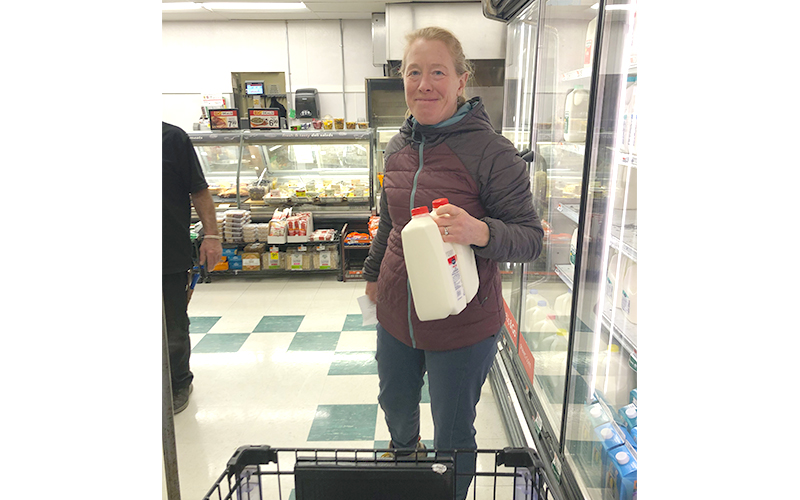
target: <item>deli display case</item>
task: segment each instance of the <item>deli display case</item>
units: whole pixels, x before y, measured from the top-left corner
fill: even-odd
[[[194,132],[189,134],[199,158],[213,198],[218,210],[229,209],[248,210],[252,221],[269,222],[276,208],[290,207],[295,211],[312,213],[317,221],[346,222],[350,220],[367,220],[374,206],[373,165],[373,130],[340,130],[255,132],[250,130],[221,133]]]
[[[368,120],[369,127],[375,130],[375,140],[373,146],[374,158],[373,162],[374,168],[373,183],[376,188],[375,193],[375,207],[377,212],[380,207],[380,198],[384,169],[384,154],[387,146],[392,137],[398,133],[404,122],[407,109],[402,78],[398,77],[384,77],[382,78],[369,78],[365,79]]]
[[[606,499],[637,498],[637,310],[636,191],[638,162],[636,154],[637,113],[635,103],[638,65],[635,38],[637,0],[554,2],[529,0],[523,8],[508,10],[507,25],[506,89],[503,133],[521,150],[536,153],[529,165],[534,202],[545,231],[543,251],[535,261],[516,265],[510,282],[503,281],[508,316],[501,344],[502,371],[507,374],[509,404],[503,414],[509,428],[518,428],[520,438],[535,446],[549,463],[565,498]]]

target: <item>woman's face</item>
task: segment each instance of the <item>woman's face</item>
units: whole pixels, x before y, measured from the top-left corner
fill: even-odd
[[[418,122],[424,125],[433,125],[453,116],[457,109],[457,98],[463,92],[469,74],[457,75],[452,57],[444,41],[417,39],[409,47],[406,57],[405,71],[403,76],[406,102],[409,109]]]

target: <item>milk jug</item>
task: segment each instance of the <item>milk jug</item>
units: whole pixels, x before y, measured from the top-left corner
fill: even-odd
[[[568,347],[567,330],[565,329],[558,329],[556,333],[545,338],[543,342],[544,348],[549,351],[556,351],[554,352],[566,351]]]
[[[443,242],[437,225],[431,217],[427,207],[420,207],[412,209],[412,218],[401,232],[404,257],[413,300],[417,316],[423,321],[443,319],[452,314],[459,314],[466,306],[466,299],[455,252],[450,244]]]
[[[546,319],[548,315],[554,314],[554,312],[547,304],[546,300],[540,300],[536,306],[526,311],[526,316],[525,325],[528,330],[530,330],[532,326]]]
[[[631,265],[627,268],[622,286],[622,305],[621,307],[626,318],[629,322],[636,324],[637,320],[637,267],[636,263],[631,263]]]
[[[597,22],[598,18],[594,17],[589,23],[587,28],[585,42],[584,64],[584,68],[591,68],[592,64],[592,59],[594,51],[595,38],[596,32]]]
[[[565,317],[570,315],[571,308],[572,302],[572,292],[566,292],[556,298],[554,309],[555,313],[557,317]]]
[[[466,303],[470,303],[477,293],[479,283],[479,279],[475,257],[472,248],[468,245],[452,243],[451,244],[457,256],[457,260],[466,296]],[[440,198],[432,202],[433,209],[436,210],[441,206],[449,203],[448,198]]]
[[[544,340],[551,335],[557,333],[559,329],[555,323],[556,318],[555,314],[549,314],[546,319],[534,324],[532,328],[533,335],[530,336],[532,341],[529,347],[535,350],[544,350]]]
[[[621,418],[624,422],[627,429],[630,430],[637,426],[637,417],[638,411],[636,405],[630,404],[619,409],[619,414]]]
[[[526,310],[531,310],[538,306],[540,301],[544,301],[549,307],[549,303],[545,297],[539,293],[538,289],[530,288],[526,300]]]
[[[582,86],[577,86],[567,94],[565,108],[564,139],[568,142],[584,142],[586,138],[587,125],[588,121],[589,92],[583,89]]]

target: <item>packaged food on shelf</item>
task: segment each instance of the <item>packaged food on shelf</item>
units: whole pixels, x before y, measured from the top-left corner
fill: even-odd
[[[248,243],[255,242],[257,241],[257,228],[256,224],[251,223],[247,223],[242,225],[243,240]]]
[[[228,258],[228,264],[229,270],[242,270],[243,260],[241,255],[236,255]]]
[[[269,223],[258,223],[257,226],[257,242],[267,242],[269,235],[270,227]]]
[[[251,243],[245,246],[243,250],[244,253],[254,253],[263,254],[266,250],[266,244],[262,242],[255,243]]]
[[[313,269],[322,270],[337,269],[339,266],[339,253],[336,245],[320,245],[315,247],[315,251],[312,255],[312,265]]]
[[[288,217],[287,220],[287,242],[291,243],[296,242],[305,242],[309,241],[309,237],[313,232],[313,217],[311,212],[300,212]]]
[[[336,130],[343,130],[344,128],[345,123],[343,118],[334,118],[334,125]]]
[[[307,250],[302,250],[295,248],[292,250],[287,249],[287,252],[285,266],[286,270],[311,270],[312,262],[311,253]]]
[[[371,240],[369,234],[357,232],[354,231],[347,234],[345,238],[345,245],[358,246],[364,246],[369,245]]]
[[[380,216],[371,216],[368,223],[369,234],[371,239],[375,238],[379,226]]]
[[[313,232],[310,237],[310,241],[334,241],[336,237],[336,229],[318,229]]]
[[[285,252],[278,251],[278,247],[271,247],[268,252],[262,253],[262,270],[285,270]]]
[[[346,124],[346,129],[351,130],[357,129],[356,128],[356,122],[347,121],[345,124]]]
[[[245,252],[241,254],[242,258],[242,270],[247,271],[261,271],[261,254],[256,252]]]

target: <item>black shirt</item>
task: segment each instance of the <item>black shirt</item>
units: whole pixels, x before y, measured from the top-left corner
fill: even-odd
[[[189,235],[189,228],[191,221],[191,193],[196,193],[208,187],[203,172],[188,135],[180,128],[162,121],[162,274],[169,274],[187,271],[192,265],[192,245]]]

